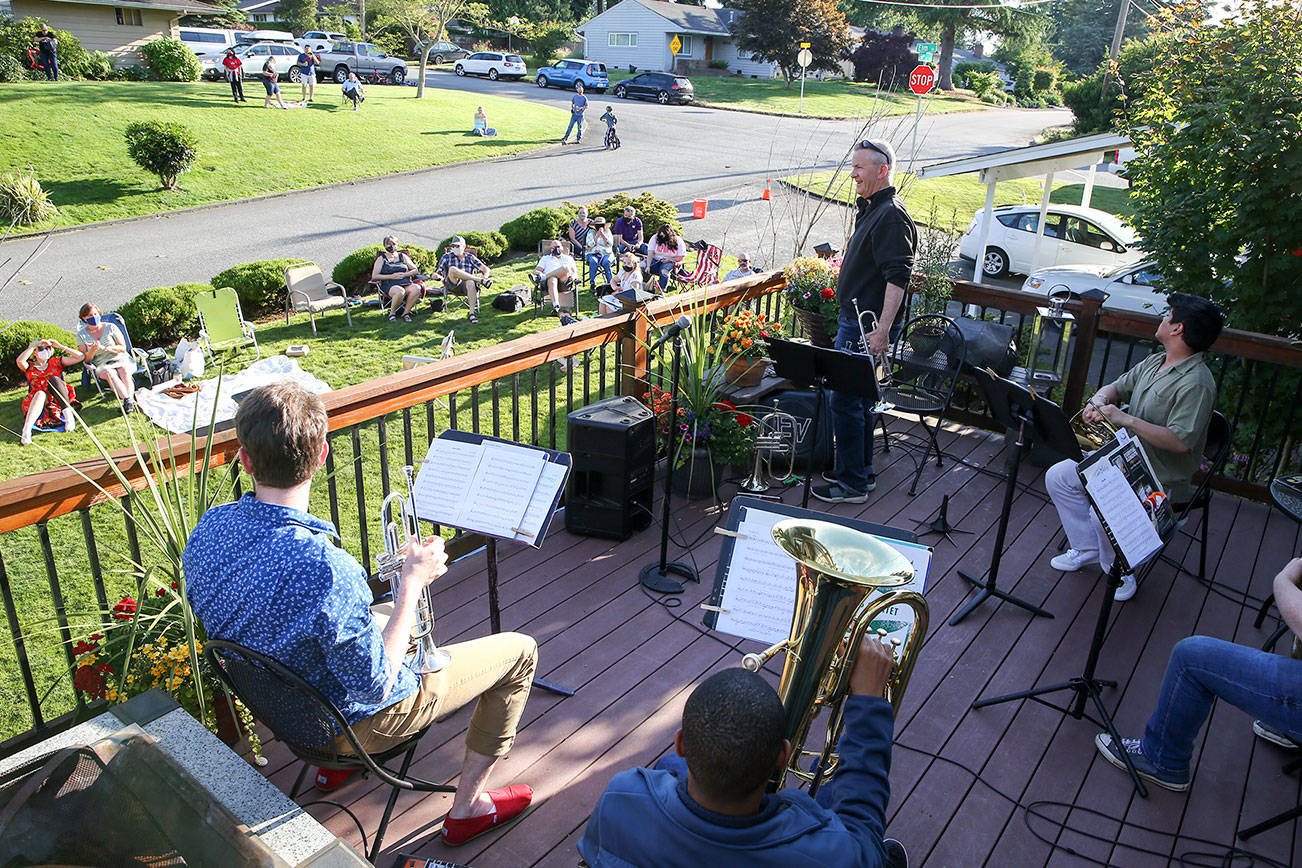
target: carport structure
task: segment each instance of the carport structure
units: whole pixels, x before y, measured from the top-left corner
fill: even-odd
[[[932,164],[919,169],[917,176],[923,179],[979,172],[979,179],[987,186],[980,250],[975,262],[973,280],[981,283],[993,214],[997,182],[1031,177],[1044,176],[1039,218],[1037,225],[1032,268],[1038,267],[1054,173],[1078,169],[1088,169],[1080,206],[1088,207],[1092,196],[1096,169],[1108,152],[1128,148],[1132,145],[1128,137],[1112,133],[1103,133],[1050,143],[1010,149],[983,155],[961,158]]]

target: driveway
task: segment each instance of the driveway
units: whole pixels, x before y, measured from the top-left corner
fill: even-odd
[[[71,327],[81,303],[94,300],[102,309],[114,309],[146,287],[207,280],[229,266],[258,259],[292,257],[319,262],[327,271],[347,253],[393,232],[410,243],[430,247],[454,232],[493,229],[530,208],[567,201],[587,202],[617,193],[647,190],[680,206],[687,239],[707,238],[732,253],[745,248],[761,264],[786,262],[801,237],[806,248],[824,239],[838,246],[848,227],[848,209],[825,206],[773,184],[771,201],[761,199],[766,180],[798,170],[835,167],[863,129],[862,122],[792,119],[686,106],[662,106],[592,95],[589,131],[581,146],[552,145],[524,155],[373,180],[60,233],[42,239],[17,239],[0,244],[0,283],[32,256],[3,290],[4,319],[41,319]],[[1066,111],[989,110],[924,118],[919,138],[918,160],[932,161],[1027,144],[1042,127],[1068,122]],[[426,99],[437,99],[441,87],[541,100],[565,107],[571,94],[559,89],[540,90],[530,82],[495,82],[456,75],[441,69],[430,74]],[[879,120],[871,134],[893,139],[905,165],[912,132],[912,116]],[[602,152],[602,128],[596,121],[607,103],[615,106],[623,148]],[[709,201],[706,219],[690,220],[693,199]],[[510,116],[490,115],[491,126],[510,129]]]

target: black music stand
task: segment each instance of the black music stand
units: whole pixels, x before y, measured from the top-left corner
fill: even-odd
[[[766,338],[773,363],[776,376],[790,380],[798,386],[815,387],[815,408],[809,435],[810,448],[804,483],[801,507],[807,508],[810,495],[814,457],[818,442],[824,395],[826,390],[845,392],[859,396],[871,404],[876,404],[879,395],[870,357],[778,338]],[[869,439],[873,436],[872,426],[865,426],[864,436]]]
[[[1035,394],[1022,385],[996,375],[985,369],[974,369],[974,376],[983,391],[992,416],[1005,429],[1016,429],[1018,433],[1012,457],[1012,464],[1007,473],[1007,481],[987,580],[962,570],[957,571],[960,577],[980,588],[979,592],[948,621],[951,626],[959,623],[987,598],[992,597],[1014,604],[1038,616],[1054,618],[1052,613],[1000,589],[996,585],[1021,463],[1031,444],[1030,434],[1034,427]]]

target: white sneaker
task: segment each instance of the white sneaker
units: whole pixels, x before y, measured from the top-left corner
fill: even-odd
[[[1137,583],[1134,575],[1129,573],[1122,576],[1121,583],[1114,593],[1114,600],[1121,602],[1127,601],[1133,597],[1137,590]]]
[[[76,419],[72,409],[65,409],[62,415],[65,427],[65,432],[69,433],[75,431],[76,427]]]
[[[1052,558],[1050,563],[1053,568],[1064,572],[1074,572],[1085,566],[1098,563],[1098,553],[1087,553],[1078,551],[1073,548],[1070,548],[1064,552]]]
[[[1283,748],[1294,750],[1298,749],[1298,744],[1285,733],[1259,720],[1253,720],[1252,730],[1256,736]]]
[[[30,445],[32,441],[32,432],[29,430],[24,430],[20,436],[20,445]]]

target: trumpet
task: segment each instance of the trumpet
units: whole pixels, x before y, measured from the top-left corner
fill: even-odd
[[[1096,450],[1115,437],[1116,428],[1102,416],[1098,422],[1086,422],[1083,416],[1084,409],[1088,404],[1081,407],[1069,422],[1079,444],[1083,450],[1090,451]]]
[[[778,410],[778,403],[775,398],[772,411],[756,420],[755,459],[750,477],[739,484],[740,491],[755,494],[765,492],[770,488],[767,479],[770,475],[782,480],[794,474],[797,447],[799,440],[799,427],[794,415]],[[786,473],[774,472],[774,460],[782,460],[780,467],[785,469]]]
[[[893,387],[893,378],[890,365],[886,356],[872,358],[872,374],[877,388],[878,400],[872,409],[874,413],[883,413],[893,409],[895,405],[883,398],[883,390]],[[872,310],[860,311],[856,300],[852,300],[861,337],[861,345],[863,354],[871,356],[869,333],[877,328],[878,322],[876,314]],[[864,321],[866,316],[869,319],[866,326]]]
[[[414,485],[414,468],[409,465],[404,467],[407,489],[406,493],[393,492],[383,500],[381,510],[384,550],[376,555],[377,572],[381,581],[387,581],[396,600],[399,594],[408,541],[412,536],[419,537],[420,531],[411,496]],[[412,631],[413,649],[406,658],[406,665],[418,674],[440,671],[451,660],[447,652],[439,649],[434,639],[435,624],[431,587],[426,585],[418,598],[416,610],[416,622]]]
[[[787,652],[778,689],[786,714],[784,736],[792,742],[792,753],[787,767],[776,773],[770,789],[777,790],[789,774],[809,783],[809,794],[815,795],[823,778],[833,773],[840,762],[836,750],[843,723],[843,705],[859,644],[872,623],[897,605],[912,608],[915,621],[902,645],[896,648],[896,663],[886,687],[885,697],[898,712],[928,626],[929,612],[925,598],[917,592],[897,590],[875,595],[875,591],[898,587],[911,581],[915,572],[909,561],[891,546],[866,533],[820,520],[789,519],[774,524],[772,534],[779,547],[797,562],[796,599],[789,638],[758,653],[747,654],[742,660],[743,667],[756,672],[778,652]],[[814,718],[824,706],[830,711],[822,747],[810,750],[806,744]],[[814,760],[812,768],[802,768],[803,761]]]

